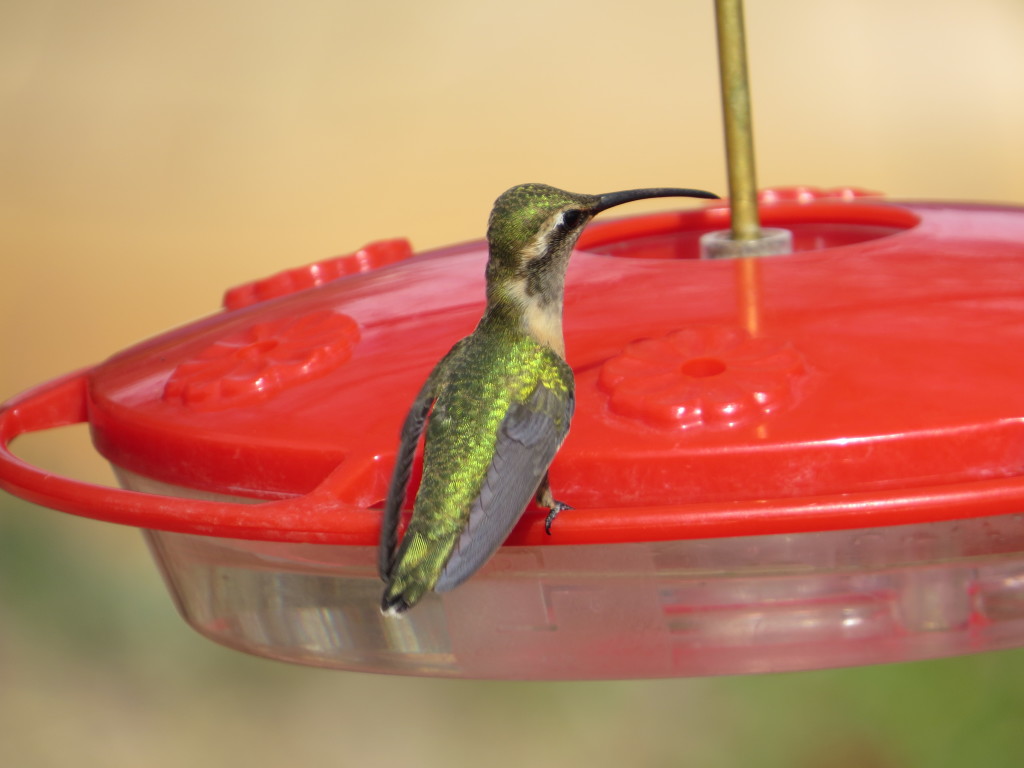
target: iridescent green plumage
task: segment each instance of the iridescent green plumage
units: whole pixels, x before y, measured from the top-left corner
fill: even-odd
[[[382,523],[379,568],[386,585],[381,609],[398,613],[416,604],[431,589],[441,592],[454,588],[476,571],[498,548],[533,497],[556,512],[566,506],[552,499],[546,472],[568,430],[574,407],[574,386],[571,368],[565,363],[561,322],[565,271],[575,242],[590,219],[603,209],[632,200],[662,196],[715,197],[711,193],[678,189],[636,190],[599,195],[577,195],[543,185],[530,184],[511,188],[496,201],[488,227],[487,310],[473,334],[456,344],[432,372],[406,417]],[[414,453],[425,424],[424,469],[410,524],[396,552],[398,517],[405,496]]]
[[[496,546],[485,546],[478,556],[486,559],[503,540],[534,492],[568,427],[572,409],[573,378],[571,370],[555,353],[523,334],[509,333],[508,329],[492,321],[481,323],[475,334],[459,344],[437,369],[434,393],[436,397],[427,430],[424,452],[424,473],[416,501],[414,517],[407,530],[390,575],[388,595],[401,596],[403,601],[411,606],[442,577],[447,562],[469,523],[471,508],[481,492],[498,448],[499,434],[509,412],[515,407],[524,408],[540,386],[552,394],[552,402],[541,416],[550,419],[551,438],[541,456],[543,465],[526,474],[528,487],[518,488],[516,510],[494,521],[500,532],[489,540]],[[440,589],[457,587],[459,574],[454,574]]]

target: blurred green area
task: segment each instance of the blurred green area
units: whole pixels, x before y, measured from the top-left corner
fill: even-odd
[[[393,765],[668,766],[675,765],[788,767],[1019,766],[1024,755],[1024,650],[920,663],[769,676],[587,683],[511,683],[396,678],[302,668],[250,657],[218,646],[196,635],[178,618],[137,531],[54,513],[5,496],[0,497],[0,765],[11,768],[161,766]]]

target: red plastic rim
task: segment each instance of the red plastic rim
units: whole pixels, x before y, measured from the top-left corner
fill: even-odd
[[[689,245],[657,246],[657,239],[675,231],[677,242],[727,224],[723,208],[614,221],[588,229],[574,267],[578,290],[569,301],[568,350],[587,407],[579,409],[558,477],[581,496],[587,477],[614,482],[624,500],[639,464],[607,460],[609,447],[628,457],[657,444],[685,453],[714,477],[680,474],[706,485],[690,498],[604,505],[590,498],[558,519],[553,537],[544,535],[542,510],[528,510],[508,541],[512,545],[569,545],[779,534],[880,527],[1024,512],[1024,478],[1017,473],[1016,357],[979,351],[970,334],[1014,333],[1019,326],[976,310],[981,301],[1012,317],[1022,302],[1016,285],[1024,252],[1024,211],[990,206],[897,205],[827,200],[809,206],[783,199],[762,218],[773,227],[797,219],[805,233],[830,222],[828,250],[766,260],[761,279],[777,303],[761,314],[758,333],[738,332],[725,322],[671,326],[651,300],[638,308],[648,325],[624,330],[606,321],[636,307],[629,297],[600,292],[633,279],[664,283],[660,267],[719,281],[716,293],[676,281],[677,294],[691,302],[678,311],[714,317],[734,277],[733,264],[665,264],[665,258],[687,261]],[[295,453],[304,472],[291,498],[278,489],[259,505],[185,499],[87,485],[34,468],[10,453],[9,443],[21,434],[88,421],[101,432],[140,401],[138,358],[153,358],[163,367],[144,373],[156,393],[125,433],[126,442],[159,427],[157,416],[203,424],[224,423],[252,437],[251,465],[269,474],[258,439],[267,429],[256,421],[269,402],[283,421],[310,398],[304,387],[332,389],[359,364],[375,372],[366,386],[405,404],[447,341],[435,339],[442,320],[472,327],[479,305],[480,275],[466,270],[480,248],[476,243],[405,259],[403,247],[387,251],[379,268],[299,293],[279,293],[132,349],[99,367],[47,383],[10,401],[0,409],[0,487],[28,500],[82,516],[143,528],[234,538],[374,546],[390,453],[402,412],[357,414],[381,434],[354,428],[349,453],[313,440]],[[910,356],[929,388],[920,398],[921,408],[877,405],[881,394],[858,388],[865,372],[889,385]],[[383,340],[411,332],[408,321],[384,314],[373,290],[386,285],[402,308],[418,302],[418,347],[399,361]],[[751,483],[774,483],[757,462],[794,472],[814,469],[816,486],[785,494],[789,475],[775,489],[731,496],[731,477],[746,474]],[[871,463],[880,455],[910,462],[934,434],[923,470],[878,479]],[[453,280],[454,310],[437,290],[424,295],[400,279],[408,267],[419,278]],[[851,349],[869,325],[876,330],[853,359],[846,349],[806,352],[814,338],[831,332]],[[211,431],[181,445],[199,468],[219,447]],[[903,317],[914,320],[915,345],[885,347]],[[110,412],[94,387],[105,374],[124,396]],[[141,472],[163,482],[230,495],[240,485],[178,482]],[[152,467],[171,462],[170,441],[148,441]],[[841,426],[831,442],[806,438],[824,417]],[[850,460],[823,468],[803,459],[834,448]],[[913,425],[905,449],[883,427],[891,422]],[[877,421],[874,442],[850,438],[860,422]],[[307,332],[341,338],[339,344],[304,344]],[[901,282],[887,286],[870,268],[887,267]],[[820,281],[837,275],[842,290],[823,296]],[[806,309],[808,295],[830,311],[824,320]],[[354,294],[340,313],[333,289]],[[950,306],[971,320],[955,323],[943,314]],[[860,479],[853,491],[840,491],[850,471]],[[833,378],[841,384],[828,399],[819,397]],[[755,456],[744,441],[757,438],[765,449]],[[130,455],[137,446],[127,442],[109,449]],[[216,368],[217,387],[197,374]],[[975,450],[969,440],[991,455],[978,465]],[[983,292],[972,292],[970,280],[985,280]],[[226,364],[235,383],[222,386]],[[243,447],[227,442],[224,451],[238,453]],[[612,265],[608,255],[631,257]],[[444,270],[453,256],[458,270]]]

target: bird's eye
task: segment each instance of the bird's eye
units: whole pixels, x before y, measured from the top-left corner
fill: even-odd
[[[568,230],[574,229],[579,225],[583,218],[583,212],[578,209],[566,209],[562,214],[560,224],[563,229]]]

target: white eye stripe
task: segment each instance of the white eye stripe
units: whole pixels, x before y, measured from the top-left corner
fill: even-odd
[[[538,232],[532,241],[523,249],[522,254],[521,264],[528,264],[548,254],[554,240],[560,240],[567,234],[578,228],[584,213],[578,209],[570,208],[558,212],[552,215]]]
[[[547,253],[552,237],[559,227],[563,222],[564,212],[560,212],[551,218],[546,226],[542,227],[533,240],[524,250],[524,263],[529,263],[543,256]]]
[[[525,263],[531,262],[543,256],[547,250],[549,238],[547,233],[540,233],[524,251]]]

